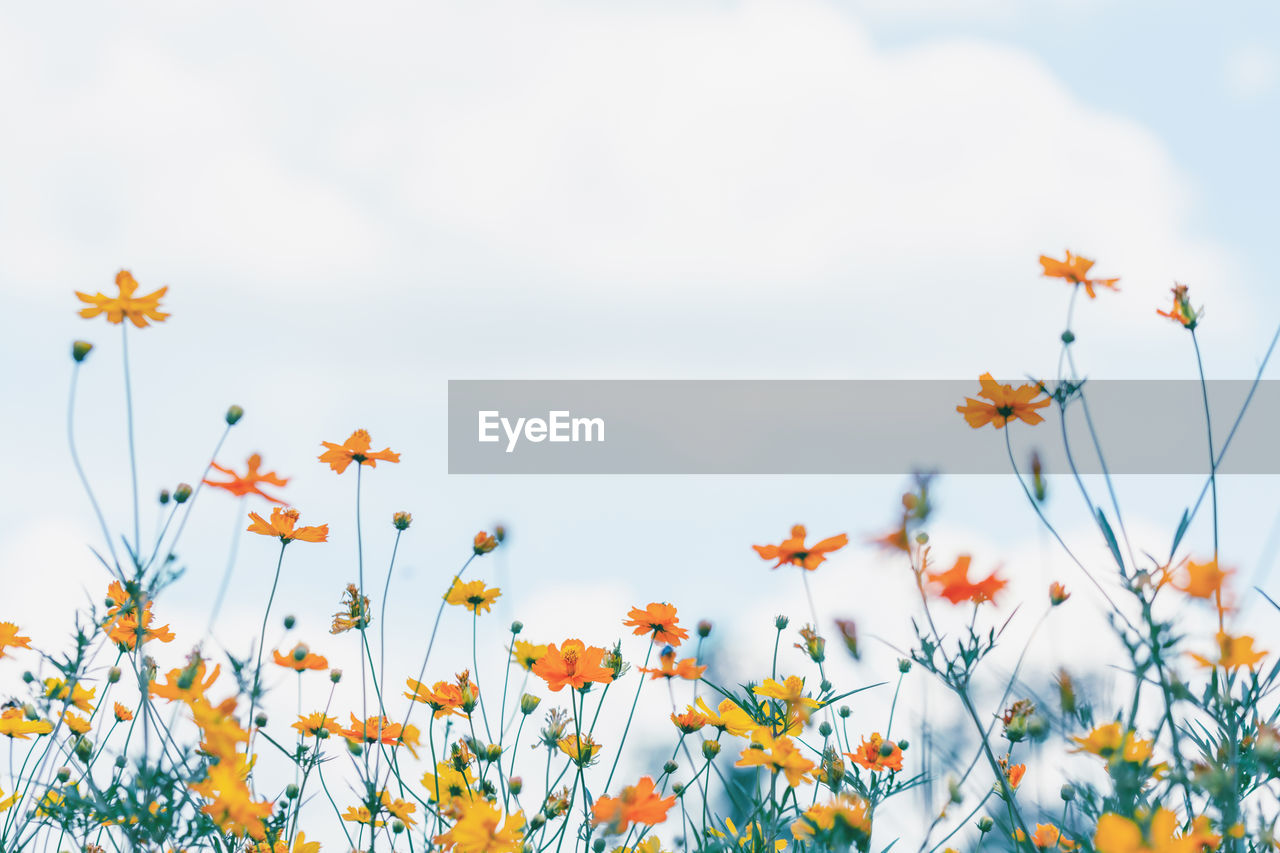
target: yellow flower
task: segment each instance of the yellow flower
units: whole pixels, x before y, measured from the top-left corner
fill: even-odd
[[[481,610],[489,612],[493,602],[500,594],[500,590],[496,588],[486,588],[484,582],[479,580],[463,583],[459,577],[455,577],[449,589],[444,596],[445,601],[450,604],[463,606],[468,610],[478,615]]]
[[[434,842],[455,853],[519,853],[523,847],[523,829],[525,822],[523,813],[508,814],[505,818],[497,807],[484,800],[478,799],[460,805],[461,815],[453,826],[446,832],[433,838]]]
[[[67,711],[63,716],[63,722],[69,730],[78,735],[84,735],[88,733],[91,727],[91,723],[88,719],[73,712]]]
[[[588,733],[581,735],[568,735],[559,739],[557,743],[558,748],[573,761],[580,766],[584,767],[593,763],[599,751],[600,747]]]
[[[139,285],[129,271],[123,269],[114,277],[119,294],[114,298],[101,293],[90,295],[76,290],[76,296],[89,306],[79,310],[82,318],[92,318],[105,313],[109,323],[120,324],[127,318],[138,328],[148,327],[149,321],[162,322],[171,315],[159,311],[159,301],[167,291],[167,286],[142,296],[133,296]]]
[[[703,698],[699,697],[695,702],[695,709],[707,719],[708,724],[735,736],[747,736],[757,727],[757,723],[747,712],[731,699],[723,699],[719,704],[716,712],[712,712]]]
[[[41,735],[50,733],[53,728],[52,723],[46,720],[29,720],[25,718],[24,712],[21,707],[12,707],[0,712],[0,734],[13,739],[28,740],[31,734]]]
[[[1214,661],[1195,653],[1189,653],[1201,666],[1210,667],[1216,666],[1231,669],[1246,667],[1251,668],[1265,657],[1267,652],[1259,650],[1255,651],[1253,647],[1254,638],[1247,635],[1234,637],[1224,632],[1219,632],[1216,636],[1220,655],[1218,660]]]
[[[53,678],[47,678],[44,682],[46,688],[45,693],[47,698],[59,700],[87,712],[93,710],[90,702],[96,694],[96,687],[86,691],[78,682],[70,685],[61,679]]]
[[[790,827],[795,841],[815,844],[818,849],[847,849],[854,845],[860,850],[866,850],[871,836],[871,815],[867,801],[858,796],[850,794],[840,794],[828,804],[816,804],[804,812]]]
[[[514,644],[512,651],[512,659],[527,671],[531,671],[534,664],[548,653],[548,645],[542,644],[536,644],[518,639]]]
[[[422,784],[431,802],[445,802],[468,795],[476,781],[468,764],[459,770],[449,762],[437,762],[435,775],[427,771],[422,778]]]
[[[1219,845],[1221,837],[1211,831],[1208,816],[1195,817],[1189,832],[1178,835],[1179,820],[1173,812],[1160,808],[1152,815],[1145,828],[1134,820],[1114,813],[1106,813],[1099,818],[1094,838],[1094,846],[1099,853],[1202,853]]]
[[[19,627],[15,624],[7,622],[0,622],[0,658],[5,657],[6,648],[24,648],[29,649],[31,641],[29,637],[19,635]]]
[[[765,731],[759,730],[752,735],[752,745],[743,750],[736,765],[740,767],[761,766],[769,768],[772,772],[784,774],[790,787],[797,787],[807,778],[816,765],[802,755],[789,737],[774,738]]]

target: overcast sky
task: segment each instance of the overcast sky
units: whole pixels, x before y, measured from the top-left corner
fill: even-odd
[[[366,542],[380,580],[395,509],[414,512],[388,617],[394,665],[415,669],[424,624],[475,530],[503,520],[512,531],[508,554],[482,562],[483,576],[505,587],[495,626],[519,614],[535,639],[612,641],[627,606],[662,599],[723,624],[733,652],[765,654],[772,613],[807,609],[795,574],[770,574],[749,549],[803,521],[816,536],[848,531],[857,542],[815,576],[822,601],[905,643],[904,570],[859,543],[891,522],[902,478],[451,478],[445,473],[445,382],[452,378],[947,378],[1054,373],[1069,288],[1040,278],[1036,256],[1071,249],[1097,259],[1100,274],[1121,276],[1121,290],[1077,307],[1078,358],[1090,377],[1194,378],[1188,336],[1156,315],[1176,278],[1208,309],[1201,336],[1211,377],[1251,378],[1280,317],[1272,260],[1280,135],[1280,11],[1258,2],[1213,11],[1193,3],[979,0],[592,3],[477,0],[464,4],[139,4],[66,10],[34,3],[0,12],[0,289],[0,361],[6,405],[0,552],[13,619],[50,644],[64,632],[65,610],[106,584],[82,545],[97,535],[67,457],[63,422],[72,338],[99,343],[83,373],[79,441],[115,523],[128,527],[118,328],[78,319],[72,290],[110,290],[116,269],[130,267],[146,291],[167,284],[171,321],[132,336],[143,495],[199,475],[231,402],[248,409],[220,458],[237,466],[253,450],[292,481],[285,493],[309,522],[330,522],[332,542],[290,549],[278,612],[297,612],[305,639],[340,663],[345,651],[323,631],[354,566],[353,482],[316,462],[321,440],[339,441],[360,426],[404,457],[365,478]],[[1003,563],[1028,598],[1055,576],[1090,594],[1048,546],[1012,479],[943,479],[935,535],[941,554],[975,551],[980,566]],[[178,660],[196,639],[244,507],[207,493],[188,535],[188,575],[158,608],[181,636],[164,654]],[[1265,585],[1274,559],[1275,478],[1237,478],[1224,485],[1224,560]],[[1199,483],[1161,478],[1123,482],[1132,534],[1160,554]],[[275,552],[271,542],[243,541],[224,642],[257,626]],[[1087,554],[1100,545],[1064,482],[1053,509]],[[1202,554],[1210,533],[1199,523],[1188,540]],[[870,662],[852,677],[880,679]]]

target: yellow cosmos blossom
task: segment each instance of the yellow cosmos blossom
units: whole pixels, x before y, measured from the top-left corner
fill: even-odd
[[[53,729],[53,724],[46,720],[27,720],[22,707],[11,707],[0,712],[0,734],[13,739],[29,740],[32,734],[41,735],[50,733]]]
[[[64,680],[55,678],[48,678],[44,680],[46,697],[66,703],[87,712],[92,710],[91,701],[96,693],[96,687],[87,690],[78,683],[68,684]]]
[[[1133,819],[1112,813],[1103,814],[1098,820],[1093,844],[1098,853],[1202,853],[1206,850],[1218,848],[1222,837],[1211,831],[1209,817],[1201,815],[1193,820],[1190,831],[1179,834],[1180,821],[1173,812],[1160,808],[1152,815],[1145,828]]]
[[[574,762],[580,766],[587,766],[593,763],[601,747],[594,740],[590,734],[568,735],[559,739],[557,743],[558,748]]]
[[[860,850],[866,850],[871,836],[871,814],[868,802],[859,796],[848,794],[841,794],[829,803],[813,805],[791,824],[791,832],[796,841],[816,845],[817,849],[845,849],[856,847]]]
[[[291,847],[288,845],[287,841],[282,839],[278,840],[272,845],[264,841],[256,844],[249,849],[247,853],[319,853],[321,846],[319,842],[308,842],[304,832],[299,831]]]
[[[126,318],[138,328],[148,327],[149,322],[162,322],[171,315],[159,311],[159,301],[167,293],[167,285],[146,295],[134,296],[139,285],[129,271],[123,269],[114,277],[118,292],[116,296],[110,297],[100,292],[92,295],[77,291],[76,296],[88,306],[80,310],[80,316],[89,319],[105,314],[108,322],[112,324],[121,324]]]
[[[694,709],[707,719],[707,724],[735,736],[747,736],[757,727],[757,723],[748,712],[731,699],[723,699],[719,704],[716,711],[712,712],[703,698],[699,697],[695,701]]]
[[[455,577],[444,598],[448,604],[460,605],[477,615],[481,610],[489,612],[493,603],[500,594],[500,590],[496,588],[486,588],[484,582],[479,580],[463,583],[459,577]]]
[[[472,789],[476,782],[469,765],[465,765],[460,771],[449,762],[437,762],[435,774],[428,772],[422,777],[422,784],[431,802],[450,801],[462,797],[470,798]]]
[[[7,622],[0,622],[0,658],[4,658],[8,648],[22,648],[29,649],[31,641],[29,637],[19,635],[19,628],[16,624]]]
[[[449,830],[433,839],[434,843],[456,853],[519,853],[523,848],[523,832],[525,821],[522,811],[507,815],[504,820],[502,812],[495,806],[481,798],[464,803],[460,808],[461,815]]]
[[[803,756],[790,738],[783,736],[776,739],[765,731],[757,730],[752,736],[752,745],[743,750],[736,767],[765,766],[775,773],[782,773],[791,787],[796,787],[806,780],[817,765]]]
[[[528,641],[516,640],[512,649],[512,660],[527,671],[531,671],[534,664],[548,653],[549,647],[545,644],[535,644]]]
[[[746,824],[740,832],[731,818],[725,817],[723,831],[714,827],[709,827],[707,831],[712,837],[729,839],[740,848],[753,853],[760,853],[768,847],[768,838],[763,827],[754,822]],[[775,853],[786,849],[788,843],[782,839],[776,839],[771,843]]]

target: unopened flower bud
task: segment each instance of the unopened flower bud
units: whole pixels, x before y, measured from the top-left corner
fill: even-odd
[[[899,659],[898,664],[898,669],[900,673],[905,674],[910,671],[912,664],[910,660],[906,659]]]
[[[780,631],[785,629],[789,623],[789,618],[783,615],[779,615],[775,617],[775,628]]]
[[[906,739],[902,739],[898,741],[898,748],[904,751],[908,749],[911,743]]]
[[[300,791],[298,786],[293,783],[289,783],[286,787],[285,794],[288,799],[296,799],[299,795]]]
[[[675,782],[672,786],[672,793],[677,796],[681,796],[684,790],[685,786],[679,782]]]
[[[536,813],[530,820],[530,829],[536,831],[546,824],[546,819],[542,813]]]
[[[522,622],[518,620],[511,622],[510,631],[513,635],[517,635],[522,632],[524,627]]]
[[[391,829],[394,834],[400,834],[404,832],[406,828],[405,824],[400,819],[394,819],[391,824]]]
[[[929,536],[927,532],[921,531],[915,535],[915,540],[918,544],[923,545],[928,544],[929,540]]]
[[[286,630],[292,630],[296,624],[296,618],[294,615],[290,614],[284,617],[283,624]]]
[[[895,745],[891,742],[886,741],[882,743],[879,749],[879,752],[882,757],[888,757],[894,754]]]
[[[92,742],[88,739],[83,737],[79,737],[76,742],[74,750],[77,758],[82,762],[87,763],[92,756]]]
[[[711,633],[713,626],[709,620],[699,620],[697,624],[697,633],[699,637],[706,638]]]
[[[124,768],[127,763],[125,756],[121,755],[116,758],[114,763],[117,768]]]
[[[268,717],[265,712],[260,712],[255,715],[254,721],[255,727],[262,728],[266,726],[268,721]]]
[[[702,743],[702,752],[704,757],[709,760],[718,755],[721,749],[721,745],[718,741],[710,740],[704,740]]]
[[[363,745],[357,741],[348,741],[348,748],[351,755],[358,757],[363,754]]]
[[[606,846],[606,842],[604,838],[596,838],[593,843],[592,850],[593,848],[594,853],[603,853]]]
[[[1075,335],[1069,330],[1062,332],[1061,339],[1063,343],[1069,345],[1075,341]]]
[[[191,485],[184,483],[180,483],[175,489],[173,493],[173,498],[176,503],[181,504],[185,503],[191,496],[193,491]]]
[[[977,822],[977,827],[981,833],[985,833],[990,832],[993,827],[993,820],[987,816],[982,816]]]
[[[319,739],[326,739],[330,737],[330,731],[324,728],[320,728],[315,732],[315,736]]]
[[[122,672],[120,668],[116,666],[112,666],[108,671],[107,678],[108,682],[113,684],[118,682],[122,676]]]
[[[342,670],[334,668],[330,672],[330,679],[332,683],[336,684],[340,682],[342,678]]]
[[[75,362],[80,363],[84,361],[93,348],[93,344],[89,342],[81,340],[76,340],[72,346],[72,355]]]
[[[1006,724],[1004,732],[1006,738],[1012,743],[1016,743],[1021,741],[1026,737],[1028,728],[1027,718],[1023,716],[1019,715],[1014,717]]]
[[[57,770],[57,778],[59,782],[64,783],[70,779],[71,773],[70,768],[63,766]]]
[[[1070,784],[1064,784],[1060,790],[1060,796],[1063,801],[1068,802],[1072,801],[1075,796],[1075,788]]]
[[[24,717],[29,720],[36,720],[39,716],[37,710],[33,704],[29,703],[25,703],[23,706]]]
[[[496,744],[489,744],[486,751],[486,757],[489,762],[494,762],[500,759],[503,751],[501,746]]]
[[[473,551],[476,556],[484,555],[491,552],[496,549],[499,543],[495,536],[489,534],[484,531],[481,531],[475,535],[473,542]]]
[[[166,489],[162,489],[159,494],[158,501],[161,506],[167,505],[171,499],[171,493]]]
[[[818,730],[820,735],[824,738],[830,737],[834,729],[828,721],[823,721],[819,726]]]
[[[846,705],[842,705],[838,708],[837,712],[842,719],[846,719],[850,717],[851,713],[850,707]]]
[[[520,702],[520,709],[522,714],[527,715],[532,714],[537,708],[541,701],[540,697],[525,692],[521,697]]]
[[[225,418],[227,425],[234,425],[240,421],[244,415],[244,409],[238,405],[231,405],[226,412]]]
[[[512,795],[518,796],[521,792],[523,787],[522,777],[516,776],[509,778],[507,783],[508,789]]]
[[[675,772],[678,768],[678,764],[674,761],[668,760],[664,765],[663,769],[665,774],[669,775]]]
[[[22,675],[22,679],[25,683],[29,684],[33,682],[35,678],[33,674],[29,671],[24,671]]]
[[[401,511],[393,514],[393,525],[396,530],[403,531],[408,529],[412,522],[412,516],[409,512]]]

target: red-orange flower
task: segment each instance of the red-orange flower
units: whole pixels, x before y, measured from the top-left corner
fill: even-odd
[[[698,680],[708,667],[704,665],[698,666],[695,658],[683,658],[677,664],[674,650],[667,649],[660,656],[660,666],[656,668],[639,667],[639,671],[650,674],[651,680],[661,678],[673,679],[678,677],[687,680]]]
[[[91,295],[76,290],[76,296],[89,306],[80,310],[80,317],[92,318],[104,313],[109,323],[120,324],[127,318],[138,328],[149,326],[149,321],[161,322],[171,315],[159,311],[159,301],[167,291],[167,285],[147,295],[133,296],[139,285],[128,270],[121,270],[115,277],[118,295],[110,298],[101,292]]]
[[[238,497],[255,494],[271,502],[283,505],[285,502],[262,491],[259,486],[260,482],[283,488],[289,480],[273,472],[260,473],[259,469],[262,461],[261,455],[256,453],[247,458],[247,472],[243,476],[236,473],[233,469],[225,467],[213,462],[211,466],[232,479],[224,482],[204,479],[203,483],[212,487],[223,489]]]
[[[1119,278],[1101,279],[1089,278],[1088,274],[1094,265],[1094,261],[1067,251],[1065,260],[1061,261],[1044,255],[1040,256],[1039,261],[1042,266],[1044,276],[1060,278],[1075,286],[1082,285],[1091,300],[1096,297],[1094,287],[1104,287],[1114,291]]]
[[[329,664],[325,657],[310,652],[305,645],[298,643],[287,656],[277,650],[273,650],[274,661],[277,665],[294,670],[300,673],[306,670],[320,671],[328,668]]]
[[[998,578],[995,571],[980,581],[972,582],[968,579],[971,557],[963,554],[956,561],[952,568],[944,572],[935,573],[930,572],[927,579],[939,587],[937,594],[954,604],[967,600],[976,603],[995,600],[993,596],[1007,585],[1007,581]]]
[[[378,460],[397,464],[400,460],[400,455],[387,448],[375,452],[371,452],[371,437],[367,431],[359,428],[341,445],[330,442],[321,442],[327,450],[318,457],[320,461],[329,464],[332,470],[340,474],[344,472],[351,462],[375,468]]]
[[[328,525],[295,527],[300,514],[297,510],[274,507],[269,522],[264,520],[258,513],[249,512],[250,524],[247,531],[269,536],[278,536],[284,544],[296,540],[311,542],[327,542]]]
[[[672,604],[654,602],[649,604],[645,609],[633,608],[628,612],[628,619],[622,623],[627,627],[633,627],[635,635],[651,634],[654,642],[666,645],[677,646],[689,636],[687,630],[678,626],[677,609]]]
[[[856,753],[844,753],[852,762],[874,772],[878,772],[882,770],[902,771],[902,752],[897,744],[883,739],[879,732],[871,734],[870,738],[863,737]],[[883,754],[882,750],[885,745],[890,746],[889,755]]]
[[[794,525],[791,531],[791,537],[778,545],[756,545],[752,546],[762,559],[778,561],[772,568],[776,568],[789,563],[813,572],[826,559],[826,555],[842,548],[849,543],[845,533],[819,541],[812,546],[805,546],[806,528],[802,525]]]
[[[997,383],[990,373],[984,373],[979,379],[981,390],[977,393],[986,400],[967,397],[964,405],[956,407],[956,411],[962,414],[971,427],[976,429],[991,423],[997,429],[1003,428],[1010,420],[1019,419],[1030,425],[1040,424],[1044,418],[1035,410],[1050,406],[1051,398],[1035,399],[1044,391],[1040,385],[1024,384],[1015,389],[1010,385]]]
[[[531,671],[546,681],[550,690],[557,692],[566,686],[579,689],[592,682],[607,684],[613,680],[614,672],[602,665],[605,652],[603,648],[586,646],[580,639],[567,639],[559,648],[553,643],[548,645],[547,653],[534,664]]]
[[[675,795],[664,798],[657,792],[652,778],[645,776],[640,779],[636,785],[625,787],[619,797],[602,796],[597,798],[593,806],[592,824],[597,825],[606,825],[606,834],[623,834],[632,823],[650,826],[664,822],[676,799]]]

